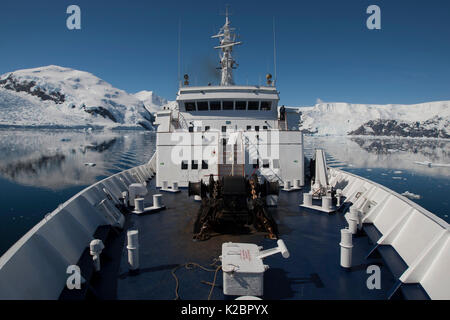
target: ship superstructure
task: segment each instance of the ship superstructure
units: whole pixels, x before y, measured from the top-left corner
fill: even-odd
[[[221,80],[220,85],[189,86],[189,76],[185,75],[184,85],[179,88],[176,99],[177,107],[172,110],[164,110],[157,113],[156,124],[158,124],[156,157],[157,169],[157,187],[171,186],[174,182],[183,187],[187,186],[189,181],[195,182],[211,175],[218,177],[232,175],[249,176],[256,173],[262,180],[279,182],[281,186],[289,180],[290,184],[299,187],[304,185],[303,137],[301,132],[288,130],[286,116],[283,108],[278,108],[279,94],[271,79],[271,75],[267,75],[267,86],[247,86],[235,85],[232,72],[236,64],[232,56],[232,48],[242,42],[237,42],[227,14],[224,26],[212,38],[220,38],[220,45],[214,48],[221,49]]]

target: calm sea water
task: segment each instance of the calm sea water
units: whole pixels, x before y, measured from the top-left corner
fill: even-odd
[[[143,163],[149,160],[154,151],[156,138],[154,133],[148,132],[120,131],[95,132],[56,130],[0,130],[0,255],[4,252],[48,213],[52,211],[60,204],[87,186],[112,174]],[[388,187],[400,193],[407,191],[417,195],[421,198],[412,200],[449,222],[450,167],[437,168],[417,165],[414,161],[431,161],[437,163],[450,163],[450,141],[403,139],[370,139],[334,137],[317,137],[305,136],[305,152],[307,156],[313,153],[314,148],[323,147],[326,151],[328,164],[363,176]],[[86,165],[89,162],[96,166]]]

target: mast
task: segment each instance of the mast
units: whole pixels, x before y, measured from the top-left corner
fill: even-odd
[[[233,75],[232,71],[236,63],[236,62],[232,57],[232,52],[233,46],[242,44],[242,42],[236,40],[236,36],[234,32],[235,28],[230,27],[230,23],[228,13],[228,7],[226,10],[226,20],[224,26],[220,29],[219,33],[210,38],[220,38],[220,45],[213,48],[217,49],[221,49],[221,58],[220,62],[221,66],[221,86],[227,86],[234,85]]]

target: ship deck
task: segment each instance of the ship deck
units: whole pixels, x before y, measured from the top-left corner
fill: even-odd
[[[212,263],[220,256],[222,243],[231,241],[258,244],[266,249],[276,247],[276,241],[265,238],[266,233],[258,232],[251,232],[243,234],[218,234],[205,241],[196,242],[192,240],[193,225],[200,203],[188,197],[187,190],[182,188],[180,193],[159,192],[155,187],[153,178],[148,185],[149,194],[146,198],[146,206],[151,205],[153,193],[162,193],[166,209],[158,212],[141,215],[129,214],[123,231],[110,242],[105,250],[107,258],[102,258],[102,271],[91,283],[97,298],[106,299],[149,299],[170,300],[176,297],[176,281],[172,273],[175,269],[179,285],[178,292],[180,300],[200,300],[207,299],[211,288],[206,282],[213,283],[214,273],[197,268],[187,269],[181,265],[192,262],[214,270]],[[284,192],[280,190],[278,206],[270,209],[278,225],[280,236],[284,241],[290,253],[290,257],[285,259],[279,254],[265,258],[263,262],[271,267],[264,274],[264,299],[388,299],[388,293],[395,283],[394,277],[379,258],[365,259],[373,246],[366,235],[353,236],[353,267],[347,270],[340,267],[340,230],[347,225],[343,212],[328,214],[299,207],[301,191]],[[129,273],[127,264],[126,229],[135,228],[139,230],[140,269],[138,273]],[[369,290],[366,283],[369,276],[366,272],[368,265],[379,264],[381,271],[381,290]],[[226,299],[235,298],[222,295],[222,272],[219,270],[211,299]]]

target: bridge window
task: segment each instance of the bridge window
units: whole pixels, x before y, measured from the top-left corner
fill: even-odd
[[[221,130],[222,128],[222,132],[226,132],[227,130],[226,131],[227,127],[226,126],[222,126]]]
[[[263,129],[266,130],[268,129],[268,126],[263,126]]]
[[[259,168],[259,159],[257,159],[255,160],[257,161],[253,160],[253,168]]]
[[[263,168],[269,168],[269,160],[267,159],[263,159]]]
[[[221,101],[210,101],[210,110],[221,110]]]
[[[198,160],[192,160],[191,165],[191,169],[195,170],[198,169]]]
[[[271,109],[271,102],[269,101],[261,101],[261,110],[266,111],[270,111]]]
[[[232,105],[234,104],[233,101],[224,101],[222,102],[223,106],[223,110],[233,110],[234,106]]]
[[[185,107],[186,111],[195,111],[196,109],[196,107],[195,102],[185,102]]]
[[[183,170],[187,170],[188,168],[188,161],[186,160],[182,160],[181,165],[181,169]]]
[[[198,101],[197,103],[197,107],[198,111],[207,111],[208,109],[208,102],[206,101]]]
[[[252,126],[251,125],[247,125],[246,129],[249,130],[251,130]]]
[[[255,131],[259,131],[259,126],[255,126]]]
[[[236,110],[246,110],[246,101],[236,101],[236,105],[235,106]]]
[[[259,108],[259,101],[248,101],[248,110],[258,110]]]
[[[204,129],[205,132],[210,130],[210,126],[205,126],[205,131]]]
[[[207,160],[203,160],[202,163],[202,169],[208,169],[208,161]]]

